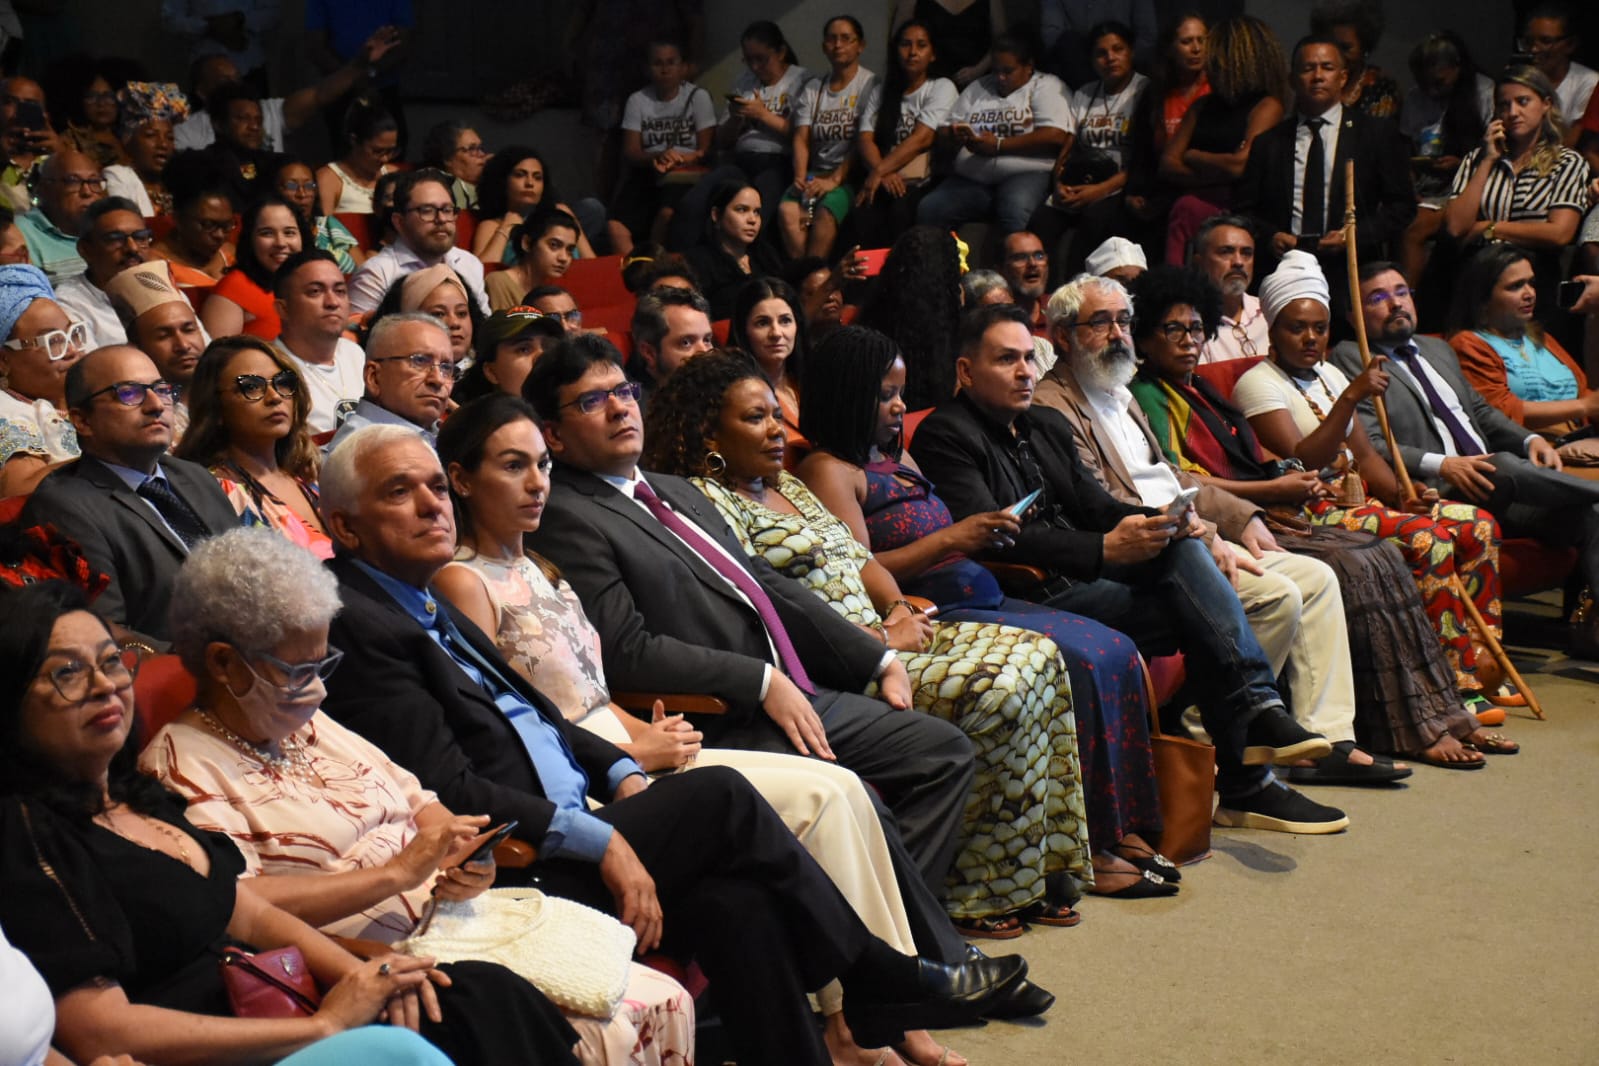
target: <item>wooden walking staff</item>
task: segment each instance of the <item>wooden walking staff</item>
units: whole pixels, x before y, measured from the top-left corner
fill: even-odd
[[[1345,203],[1344,232],[1352,322],[1363,369],[1370,366],[1372,359],[1368,340],[1360,291],[1359,269],[1356,242],[1355,171],[1353,159],[1345,162]],[[1450,586],[1464,608],[1468,621],[1506,675],[1525,699],[1528,707],[1538,719],[1543,720],[1545,715],[1536,696],[1515,667],[1500,641],[1464,588],[1458,574],[1450,574]],[[1400,507],[1406,507],[1420,498],[1410,478],[1389,421],[1384,396],[1373,396],[1373,405],[1403,497]]]

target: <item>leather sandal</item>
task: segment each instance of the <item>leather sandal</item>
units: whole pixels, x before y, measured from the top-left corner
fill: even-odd
[[[1021,919],[1014,914],[971,918],[953,918],[952,922],[957,930],[963,937],[1002,940],[1014,939],[1021,936],[1025,931],[1025,926]]]
[[[1027,923],[1062,928],[1069,928],[1080,924],[1083,917],[1068,904],[1051,902],[1047,900],[1040,900],[1021,911],[1021,918]]]

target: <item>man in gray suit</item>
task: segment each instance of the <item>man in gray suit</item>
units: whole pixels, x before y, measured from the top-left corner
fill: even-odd
[[[835,760],[875,786],[893,815],[884,826],[893,848],[900,837],[922,881],[906,893],[907,903],[940,889],[958,842],[959,825],[974,774],[970,742],[957,727],[927,715],[897,712],[910,706],[909,681],[899,660],[801,585],[777,573],[763,560],[749,558],[704,495],[683,479],[638,470],[643,437],[637,385],[625,379],[615,348],[598,337],[572,336],[539,358],[523,390],[538,412],[555,465],[551,498],[530,545],[561,568],[601,636],[605,673],[614,688],[714,694],[728,703],[728,714],[696,722],[713,746],[807,754]],[[928,929],[941,943],[923,949],[948,962],[963,951],[946,919]],[[876,701],[859,694],[875,679],[882,695]]]
[[[1599,590],[1599,484],[1562,473],[1560,456],[1547,440],[1517,423],[1489,404],[1464,378],[1453,350],[1441,339],[1415,334],[1416,308],[1408,282],[1395,264],[1378,261],[1365,264],[1360,273],[1360,294],[1371,351],[1387,355],[1392,384],[1386,395],[1387,414],[1405,467],[1416,482],[1487,508],[1497,517],[1506,535],[1531,537],[1550,544],[1578,546],[1580,573],[1590,589]],[[1356,342],[1344,341],[1331,350],[1330,360],[1352,378],[1362,371]],[[1374,445],[1387,456],[1386,444],[1369,399],[1358,408]],[[1594,626],[1573,634],[1573,651],[1595,658]]]
[[[239,524],[239,518],[214,478],[204,467],[165,455],[173,440],[173,391],[147,355],[132,346],[97,348],[69,369],[65,383],[65,398],[81,447],[81,458],[54,471],[40,483],[23,511],[22,524],[50,523],[80,545],[90,565],[110,577],[110,585],[95,602],[98,611],[153,647],[164,648],[170,587],[190,548],[200,540]]]

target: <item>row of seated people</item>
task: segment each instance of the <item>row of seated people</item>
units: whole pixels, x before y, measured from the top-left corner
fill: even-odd
[[[1332,766],[1296,766],[1290,773],[1302,780],[1389,781],[1408,773],[1408,768],[1368,755],[1355,746],[1356,686],[1340,670],[1321,685],[1312,680],[1293,690],[1295,711],[1303,716],[1333,708],[1332,719],[1342,716],[1338,746],[1295,726],[1283,715],[1281,697],[1276,695],[1273,666],[1289,667],[1290,647],[1268,665],[1268,654],[1244,629],[1243,609],[1225,583],[1216,584],[1227,571],[1225,559],[1242,557],[1214,544],[1209,554],[1197,551],[1198,540],[1185,536],[1172,545],[1178,521],[1151,508],[1106,513],[1103,503],[1089,494],[1085,503],[1077,495],[1082,469],[1061,464],[1062,456],[1071,458],[1070,440],[1046,432],[1015,455],[1026,456],[1037,447],[1049,462],[1019,460],[1012,474],[1002,467],[996,454],[984,457],[979,432],[976,451],[964,456],[964,466],[937,478],[956,502],[957,512],[975,506],[967,522],[948,521],[930,532],[952,531],[943,538],[949,546],[966,545],[977,554],[1020,552],[1017,557],[1056,568],[1037,596],[1054,606],[1079,606],[1126,627],[1140,647],[1160,652],[1178,644],[1201,645],[1214,634],[1217,610],[1229,617],[1228,646],[1243,649],[1243,656],[1229,661],[1224,651],[1198,660],[1206,665],[1196,676],[1214,672],[1222,676],[1195,678],[1211,698],[1200,697],[1200,705],[1211,736],[1217,740],[1224,804],[1218,813],[1218,821],[1266,828],[1330,831],[1343,826],[1341,813],[1304,799],[1264,775],[1257,765],[1274,757],[1297,761],[1298,756],[1328,755]],[[650,507],[652,493],[643,496],[637,516],[628,506],[622,524],[603,510],[585,510],[577,496],[609,501],[605,477],[637,487],[637,463],[643,448],[636,402],[639,391],[624,378],[615,351],[595,337],[567,340],[535,362],[522,390],[533,399],[545,423],[543,440],[525,410],[492,396],[446,420],[439,446],[449,464],[450,484],[463,499],[457,500],[457,513],[479,517],[466,502],[478,494],[469,476],[474,465],[482,474],[482,459],[456,463],[455,433],[470,440],[474,433],[486,454],[495,454],[487,436],[502,432],[500,455],[508,457],[505,480],[515,484],[511,471],[537,471],[520,474],[520,494],[496,502],[490,492],[482,516],[484,527],[516,514],[494,539],[501,541],[494,554],[502,558],[520,559],[520,535],[537,529],[540,546],[563,567],[581,596],[586,588],[592,598],[587,602],[605,647],[623,646],[633,654],[601,651],[608,668],[619,677],[660,679],[674,668],[696,685],[720,673],[708,664],[680,662],[683,646],[652,647],[654,636],[634,629],[640,608],[650,622],[682,625],[683,589],[692,585],[659,581],[667,558],[641,550],[634,528],[638,515],[652,515],[677,538],[683,536],[664,515],[686,509],[703,529],[718,526],[700,514],[690,498],[675,496],[673,506]],[[651,402],[651,429],[658,448],[650,464],[668,471],[699,476],[703,490],[746,539],[742,547],[771,552],[772,565],[791,567],[796,553],[807,560],[821,558],[814,550],[807,555],[805,545],[858,543],[858,535],[832,518],[835,529],[831,534],[825,525],[826,513],[804,489],[781,475],[784,451],[781,407],[761,367],[736,356],[698,355],[668,373]],[[1054,784],[1054,805],[1040,796],[1041,809],[1021,816],[1029,822],[1035,816],[1058,819],[1063,832],[1051,836],[1050,855],[1044,849],[1032,860],[1039,864],[1035,877],[998,878],[982,864],[982,852],[969,864],[958,863],[948,888],[956,908],[968,905],[982,914],[966,931],[1013,935],[1003,920],[1017,903],[1016,893],[1000,889],[1027,881],[1019,890],[1033,921],[1070,925],[1076,918],[1054,873],[1076,872],[1081,880],[1104,882],[1104,889],[1114,895],[1156,894],[1171,888],[1160,873],[1116,867],[1138,858],[1172,874],[1138,833],[1140,797],[1147,811],[1151,794],[1146,770],[1141,788],[1134,772],[1147,763],[1147,754],[1122,749],[1105,740],[1084,742],[1090,753],[1086,767],[1104,767],[1109,775],[1095,783],[1097,770],[1078,767],[1075,788],[1079,792],[1075,805],[1071,799],[1073,775],[1042,776]],[[1403,676],[1423,676],[1422,688],[1433,695],[1429,707],[1413,707],[1380,684],[1361,686],[1359,698],[1367,707],[1368,746],[1412,752],[1441,765],[1481,765],[1481,752],[1505,752],[1515,747],[1502,737],[1481,731],[1456,696],[1459,671],[1451,678],[1418,594],[1408,605],[1401,597],[1385,614],[1412,619],[1408,631],[1387,634],[1386,655],[1376,655],[1372,663],[1405,664],[1409,669],[1387,679],[1404,690]],[[77,378],[72,406],[92,460],[137,471],[139,466],[168,474],[181,492],[204,494],[216,486],[201,473],[196,479],[186,472],[180,462],[160,457],[171,437],[167,401],[170,394],[149,359],[133,349],[107,349],[72,363]],[[456,377],[450,334],[435,320],[401,314],[369,339],[368,366],[374,368],[366,400],[398,417],[389,420],[412,423],[411,428],[399,427],[397,436],[388,436],[400,452],[409,452],[413,460],[432,451],[418,441],[417,430],[431,428]],[[963,421],[970,421],[974,411],[997,424],[1014,425],[1033,398],[1033,345],[1026,312],[1011,308],[977,314],[965,328],[954,370],[964,395],[928,424],[924,441],[938,438],[935,427],[945,425],[944,436],[962,445]],[[152,516],[141,515],[144,526],[154,527],[157,520],[169,529],[162,550],[169,557],[158,565],[155,554],[143,554],[135,563],[119,555],[109,531],[101,529],[98,542],[87,534],[106,517],[102,506],[97,520],[62,521],[63,527],[83,536],[94,563],[115,574],[114,592],[104,601],[113,617],[158,640],[161,634],[147,632],[165,624],[160,612],[145,611],[136,622],[128,607],[143,605],[166,592],[188,544],[235,521],[233,508],[202,507],[199,501],[166,511],[152,503]],[[881,373],[857,376],[854,410],[868,417],[857,420],[857,433],[871,441],[862,461],[870,462],[872,448],[892,450],[904,410],[897,401],[905,371],[891,341],[863,330],[840,329],[816,353],[815,376],[804,376],[813,410],[843,411],[851,404],[815,402],[830,382],[843,382],[851,369],[874,364],[858,346],[875,346],[875,361]],[[271,428],[256,440],[258,454],[261,443],[288,439],[291,426],[303,434],[304,420],[297,413],[314,405],[300,389],[298,375],[266,346],[240,342],[217,344],[201,361],[218,382],[232,381],[242,402],[233,406],[260,403],[259,412],[270,412],[236,424],[256,423],[255,431]],[[841,614],[855,613],[882,640],[878,648],[891,645],[921,670],[936,669],[937,663],[917,663],[938,644],[941,635],[914,617],[906,605],[885,599],[899,590],[891,585],[873,597],[866,567],[857,567],[858,592],[844,591],[837,602]],[[1088,349],[1078,346],[1079,330],[1112,340],[1125,333],[1126,301],[1121,295],[1122,311],[1113,305],[1119,289],[1092,286],[1094,294],[1111,299],[1106,316],[1081,302],[1087,297],[1080,285],[1075,293],[1063,292],[1054,319],[1056,347],[1076,363]],[[1019,737],[1033,737],[1026,748],[1071,767],[1073,739],[1062,725],[1067,719],[1062,706],[1019,700],[1009,711],[1012,745]],[[1178,635],[1171,624],[1154,624],[1147,600],[1130,598],[1161,594],[1158,570],[1181,568],[1191,581],[1201,581],[1201,595],[1177,596]],[[837,705],[822,701],[822,710],[834,720],[821,729],[824,718],[808,719],[803,713],[785,720],[787,735],[802,751],[806,745],[841,745],[848,728],[839,728]],[[1081,631],[1082,619],[1067,624],[1058,616],[1043,622],[1021,623],[1055,639],[1069,659],[1106,655],[1103,645],[1094,651],[1095,639]],[[754,659],[766,659],[765,684],[774,685],[782,674],[768,667],[775,661],[803,688],[810,686],[794,646],[785,636],[747,649]],[[492,584],[464,582],[464,616],[494,624],[495,633],[513,636],[520,630],[506,629],[503,603],[496,608],[496,589]],[[1088,732],[1126,737],[1129,726],[1135,736],[1143,715],[1117,718],[1117,699],[1107,698],[1105,670],[1092,683],[1100,724]],[[362,540],[379,558],[367,558],[369,564],[393,563],[378,534],[388,532],[390,523],[380,522],[352,542],[341,533],[332,503],[325,503],[314,521],[327,518],[327,529],[358,557]],[[558,506],[543,515],[543,441],[562,461],[563,480],[574,490],[561,501],[576,510],[569,515]],[[422,529],[404,533],[404,523],[393,522],[395,536],[406,540],[445,541],[452,554],[458,546],[440,517],[446,510],[437,499],[424,512]],[[1292,271],[1279,283],[1267,316],[1275,320],[1281,316],[1286,291],[1307,291],[1309,302],[1322,308],[1320,333],[1324,336],[1327,310],[1325,282],[1296,290]],[[1366,580],[1366,588],[1402,588],[1404,583],[1382,578],[1381,553],[1365,549],[1373,557],[1362,565],[1343,562],[1341,573],[1355,573]],[[994,750],[978,754],[981,786],[1008,794],[1005,762]],[[1042,510],[1019,517],[997,507],[1032,484],[1048,492]],[[907,671],[902,682],[885,657],[876,664],[884,672],[878,678],[888,700],[913,700]],[[1303,614],[1335,619],[1335,632],[1346,627],[1338,616],[1338,597],[1328,597],[1329,578],[1319,574],[1322,595],[1305,597],[1304,609],[1319,599],[1316,611]],[[961,701],[973,693],[947,695],[934,691],[923,709],[966,723]],[[124,466],[134,455],[119,451],[120,463],[94,455],[95,442],[100,446],[132,443],[125,434],[130,428],[141,443],[142,462]],[[817,576],[802,570],[789,572],[814,586],[833,585],[849,575],[848,552],[830,561],[838,568]],[[984,830],[1008,838],[1015,830],[983,820],[983,804],[967,804],[965,810],[968,831],[980,835]],[[1264,556],[1272,544],[1247,505],[1241,538]],[[1187,329],[1169,329],[1163,322],[1159,332],[1179,347],[1196,348],[1205,323],[1187,322]],[[29,505],[36,517],[47,514],[53,489],[76,479],[81,463],[52,485],[49,480]],[[405,418],[398,409],[404,409],[407,388],[412,395],[432,394],[431,418]],[[994,638],[957,628],[947,635],[945,655],[958,660],[966,642]],[[1306,619],[1294,619],[1286,628],[1288,647],[1298,643],[1303,655],[1310,646],[1324,658],[1327,644],[1305,642],[1295,631]],[[984,609],[975,602],[961,602],[961,595],[971,599],[970,580],[953,582],[959,590],[947,602],[952,611]],[[1076,705],[1087,717],[1087,693],[1060,681],[1071,667],[1057,663],[1055,693],[1065,688],[1076,695]],[[227,391],[219,383],[190,393],[190,402],[213,403],[226,410],[227,400],[220,396],[214,402],[200,398]],[[914,468],[897,468],[889,477],[901,490],[917,486]],[[529,567],[517,566],[511,591],[523,594],[533,586]],[[730,684],[721,696],[748,704],[754,695],[744,684]],[[1019,601],[1000,600],[986,606],[1000,609],[1001,617],[1027,614]],[[842,481],[833,485],[835,495],[841,485],[847,490],[840,499],[855,495],[857,509],[862,503],[845,462]],[[384,396],[383,367],[397,363],[399,388]],[[49,350],[59,340],[64,361],[71,336],[34,338],[35,346]],[[1082,529],[1105,529],[1096,554],[1082,538]],[[1185,294],[1176,303],[1219,305],[1219,297]],[[481,554],[486,544],[463,537],[468,560]],[[1104,820],[1098,837],[1109,846],[1092,852],[1096,814]],[[1070,828],[1079,805],[1087,818],[1075,818],[1082,837],[1074,848]],[[801,412],[801,427],[822,439],[826,433]],[[433,572],[411,571],[413,587],[425,587]],[[333,454],[357,454],[361,432]],[[42,303],[48,311],[48,298],[37,291],[18,312]],[[90,489],[91,496],[117,492],[115,481]],[[443,478],[443,469],[436,458],[422,464],[440,472],[413,476]],[[818,460],[847,453],[843,442],[835,449],[831,444]],[[506,413],[506,421],[499,422],[488,413],[497,402]],[[485,614],[473,615],[473,593],[489,609]],[[220,410],[200,419],[207,426],[224,420]],[[169,288],[165,303],[181,306],[182,296]],[[384,746],[417,743],[417,737],[392,738]],[[363,682],[356,703],[369,699],[370,678]],[[921,571],[939,571],[943,568],[928,565],[927,552],[922,552]],[[419,766],[434,749],[413,749]],[[309,454],[314,465],[314,451],[297,446],[284,454]],[[619,587],[632,599],[617,604],[613,601]],[[1234,702],[1217,696],[1218,691],[1241,693]],[[701,572],[693,578],[703,585],[716,579]],[[795,319],[793,297],[787,299],[789,324]],[[595,551],[609,537],[614,547],[607,553]],[[955,256],[954,241],[946,237],[951,267]],[[276,652],[291,653],[288,645],[264,653],[281,659]],[[93,403],[109,391],[116,403]],[[658,658],[664,650],[671,662],[651,661],[652,649]],[[725,623],[712,630],[720,640],[727,634]],[[366,438],[378,441],[382,431],[363,431]],[[775,717],[798,708],[766,709]],[[632,580],[616,581],[617,572],[630,571]],[[823,353],[837,352],[837,361],[829,366]],[[1097,580],[1090,579],[1097,569],[1113,568]],[[137,408],[141,413],[136,421],[122,408]],[[443,495],[438,481],[429,490],[434,497]],[[143,583],[138,593],[130,595],[129,583]],[[1314,268],[1300,268],[1305,277],[1318,276]],[[1348,626],[1351,642],[1359,632],[1359,626]],[[772,540],[773,529],[783,534],[783,543]],[[328,263],[328,258],[309,258],[306,263]],[[257,516],[258,523],[276,525],[266,516]],[[1039,415],[1039,426],[1057,426]],[[761,692],[760,704],[766,704],[771,691]],[[932,469],[935,449],[924,460]],[[112,383],[97,389],[99,376]],[[757,719],[772,740],[774,731]],[[330,471],[321,475],[324,487],[329,483]],[[566,537],[555,535],[566,522]],[[37,277],[29,280],[48,293]],[[238,361],[254,358],[254,368]],[[798,554],[786,542],[799,542]],[[1274,335],[1273,347],[1286,344]],[[1123,883],[1111,890],[1119,874]],[[1314,327],[1299,332],[1317,335]],[[837,506],[848,517],[847,504]],[[1124,694],[1137,686],[1124,684]],[[9,268],[25,275],[27,268]],[[917,571],[907,564],[908,577]],[[1047,547],[1042,557],[1032,553]],[[1408,640],[1406,648],[1393,642]]]

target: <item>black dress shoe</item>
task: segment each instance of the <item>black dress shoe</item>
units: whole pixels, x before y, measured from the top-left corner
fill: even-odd
[[[975,1022],[999,999],[1025,979],[1028,964],[1020,955],[969,959],[957,965],[942,964],[923,958],[917,960],[916,982],[910,998],[897,1001],[878,1000],[871,992],[857,996],[845,989],[845,1018],[860,1045],[870,1047],[894,1042],[893,1034],[907,1030],[948,1028]]]
[[[996,1020],[1016,1019],[1037,1016],[1048,1010],[1055,1002],[1056,996],[1024,978],[1012,986],[993,1001],[983,1012],[983,1017]]]

